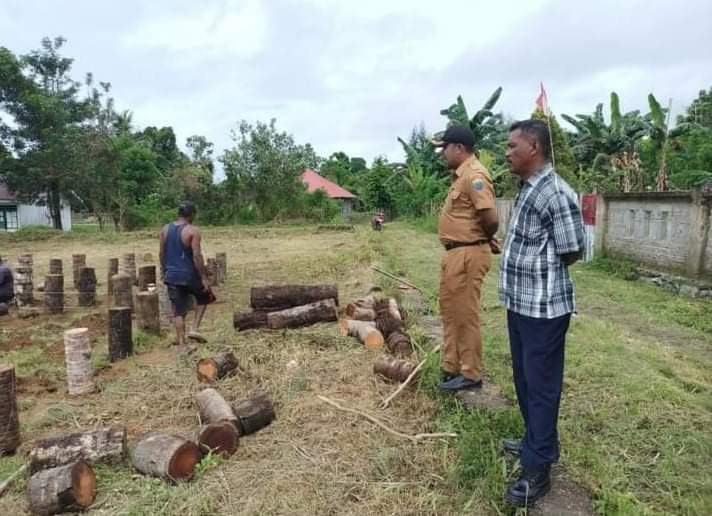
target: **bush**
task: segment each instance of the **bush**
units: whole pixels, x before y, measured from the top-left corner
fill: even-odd
[[[305,192],[299,196],[298,203],[294,214],[309,221],[324,222],[328,222],[334,219],[340,212],[340,208],[339,203],[327,196],[325,191],[319,189],[312,193]]]

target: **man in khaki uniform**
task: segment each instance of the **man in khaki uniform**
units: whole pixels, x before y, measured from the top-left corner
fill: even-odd
[[[440,309],[444,330],[444,340],[442,348],[442,382],[439,388],[451,392],[482,387],[482,344],[479,315],[481,284],[491,265],[491,252],[498,249],[494,238],[498,225],[494,191],[491,176],[474,154],[474,137],[470,129],[462,125],[452,124],[445,132],[441,140],[433,141],[434,146],[441,148],[441,155],[453,173],[453,181],[440,215],[438,232],[439,238],[446,251],[442,258],[440,284]]]

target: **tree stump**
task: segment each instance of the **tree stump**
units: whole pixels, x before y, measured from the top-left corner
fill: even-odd
[[[168,325],[172,324],[173,320],[173,311],[172,304],[169,298],[167,288],[165,284],[161,282],[158,286],[159,301],[159,305],[160,321]]]
[[[61,259],[57,258],[53,258],[49,260],[49,274],[63,274],[63,263]]]
[[[148,252],[143,254],[142,261],[146,264],[153,264],[154,262],[154,257],[152,253]]]
[[[110,361],[114,362],[127,357],[133,354],[132,328],[131,309],[127,307],[115,307],[108,310],[108,348]]]
[[[151,284],[156,285],[156,265],[144,265],[138,268],[138,287],[139,291],[144,291],[148,290],[148,285]]]
[[[199,381],[204,382],[214,382],[234,372],[239,366],[237,359],[232,352],[225,352],[209,358],[204,358],[198,361],[197,366],[197,376]]]
[[[136,296],[136,318],[138,327],[147,333],[154,335],[160,335],[160,317],[159,296],[158,292],[151,292],[145,291],[139,292]]]
[[[275,414],[273,405],[271,400],[266,393],[262,393],[236,404],[233,408],[233,412],[237,417],[240,431],[240,435],[248,435],[254,433],[267,426],[275,419]]]
[[[19,307],[30,306],[34,303],[33,290],[33,270],[31,265],[24,264],[20,263],[15,269],[15,297]]]
[[[386,313],[392,318],[398,320],[402,320],[402,316],[398,307],[397,301],[393,298],[383,298],[375,301],[374,305],[373,307],[377,314]]]
[[[129,275],[131,279],[131,285],[136,285],[137,281],[136,260],[135,253],[127,253],[122,255],[122,259],[121,272]]]
[[[96,490],[96,479],[92,469],[86,462],[81,461],[38,472],[29,479],[28,488],[30,507],[33,514],[46,515],[84,510],[92,504],[95,498]]]
[[[226,422],[213,423],[202,427],[197,436],[197,443],[203,453],[213,452],[227,458],[234,454],[239,445],[239,431],[233,423],[225,421]]]
[[[123,272],[122,272],[112,277],[113,299],[113,306],[118,307],[128,307],[133,310],[133,303],[132,280],[131,276]]]
[[[386,350],[390,353],[397,355],[410,355],[413,350],[411,341],[408,335],[399,332],[395,332],[390,334],[386,341]]]
[[[157,477],[167,481],[189,480],[193,475],[194,468],[201,458],[201,452],[196,444],[181,437],[153,432],[143,436],[130,452],[131,461],[134,467],[143,474]]]
[[[267,313],[263,312],[241,312],[243,313],[236,312],[233,317],[234,328],[239,331],[243,331],[251,329],[262,328],[267,328]]]
[[[216,253],[216,260],[218,268],[217,270],[218,274],[218,283],[223,283],[226,281],[227,271],[227,255],[225,252]]]
[[[117,463],[123,461],[126,455],[126,428],[114,427],[59,436],[41,440],[35,443],[28,455],[28,460],[31,474],[41,470],[59,466],[82,460],[92,464],[97,463]]]
[[[329,299],[333,299],[336,305],[338,305],[338,291],[336,285],[331,284],[327,285],[289,285],[258,287],[251,288],[250,303],[253,309],[261,311],[276,311],[288,308],[305,305],[319,301]]]
[[[337,321],[338,317],[335,299],[324,300],[275,312],[268,313],[267,327],[271,329],[293,328],[311,325],[320,322],[330,322]]]
[[[94,380],[92,360],[91,361],[92,351],[89,336],[89,330],[86,328],[78,328],[65,331],[64,336],[65,356],[67,376],[68,391],[69,395],[83,395],[95,392],[96,388]]]
[[[94,268],[82,267],[79,271],[79,276],[78,291],[79,289],[78,302],[79,306],[87,307],[96,305],[96,289],[97,281]]]
[[[237,418],[229,405],[217,390],[211,388],[207,388],[195,394],[195,400],[199,410],[200,417],[202,424],[206,424],[217,423],[227,421],[236,424]]]
[[[339,324],[340,335],[356,337],[367,349],[374,350],[379,350],[383,348],[384,344],[384,338],[382,334],[376,327],[375,323],[370,321],[358,321],[347,319],[342,319]]]
[[[107,283],[107,292],[108,296],[113,297],[113,276],[119,273],[119,262],[118,258],[110,258],[108,262]]]
[[[14,365],[0,364],[0,456],[5,454],[14,452],[20,444],[19,422],[16,395],[16,382]]]
[[[416,365],[401,359],[385,356],[381,356],[375,361],[373,368],[374,373],[381,376],[387,380],[392,382],[396,382],[400,383],[406,380],[416,367]]]
[[[48,312],[52,314],[62,313],[64,309],[64,276],[61,274],[51,274],[46,276],[45,281],[44,303]]]
[[[79,284],[79,272],[81,268],[86,266],[86,254],[72,254],[73,278],[72,276],[74,289],[77,289]]]
[[[218,286],[218,268],[216,260],[213,258],[208,258],[206,267],[208,275],[208,279],[210,286]]]

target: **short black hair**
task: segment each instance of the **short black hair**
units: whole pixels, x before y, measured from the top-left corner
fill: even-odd
[[[540,120],[532,119],[518,121],[512,124],[508,130],[511,132],[518,130],[534,138],[537,142],[538,147],[540,148],[543,156],[546,160],[551,160],[551,142],[549,129],[547,124]]]
[[[189,217],[195,214],[195,205],[190,201],[182,201],[178,207],[178,216],[183,217]]]

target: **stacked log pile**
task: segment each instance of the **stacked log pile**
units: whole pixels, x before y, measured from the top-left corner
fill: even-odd
[[[396,300],[388,297],[382,298],[375,298],[371,295],[355,300],[347,305],[345,311],[346,318],[339,323],[340,334],[354,336],[369,349],[376,350],[385,349],[388,353],[399,356],[410,355],[413,349],[410,338],[404,329],[403,318]]]

